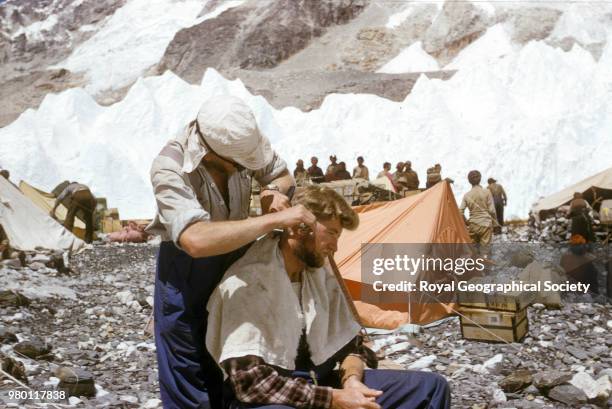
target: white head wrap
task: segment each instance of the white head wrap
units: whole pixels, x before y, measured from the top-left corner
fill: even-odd
[[[211,98],[204,103],[198,112],[197,119],[188,126],[179,139],[184,149],[184,156],[183,171],[189,173],[196,169],[203,157],[209,150],[204,142],[205,141],[214,152],[224,158],[232,160],[250,170],[258,170],[268,165],[273,160],[273,152],[269,140],[260,131],[251,109],[241,99],[228,95],[224,95]]]

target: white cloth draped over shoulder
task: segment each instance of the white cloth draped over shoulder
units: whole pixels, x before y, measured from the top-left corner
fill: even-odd
[[[316,269],[306,269],[303,274],[302,297],[301,306],[286,272],[279,244],[280,236],[269,234],[253,244],[243,257],[229,268],[208,302],[207,308],[209,313],[206,346],[218,364],[228,359],[252,355],[260,357],[268,364],[291,370],[295,369],[295,362],[299,341],[302,334],[303,322],[298,318],[302,309],[306,324],[306,336],[314,365],[320,365],[331,357],[359,333],[360,327],[353,317],[347,301],[329,266]]]

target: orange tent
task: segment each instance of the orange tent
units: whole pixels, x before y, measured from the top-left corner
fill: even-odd
[[[403,302],[386,302],[367,303],[363,302],[362,291],[372,285],[362,282],[361,263],[362,252],[379,251],[383,247],[370,244],[396,244],[398,250],[406,243],[416,244],[424,252],[433,252],[431,244],[438,243],[451,243],[463,247],[471,241],[455,200],[449,183],[444,181],[419,194],[391,202],[380,202],[354,208],[360,215],[360,224],[357,230],[343,232],[334,258],[356,306],[363,324],[367,326],[382,328],[394,328],[404,323],[425,324],[450,315],[455,305],[450,302],[437,302],[431,299],[425,300],[411,299],[408,292]],[[430,272],[420,272],[410,279],[416,281],[427,277],[428,281],[449,281],[454,279],[448,274],[432,277]],[[387,250],[387,254],[394,251],[391,245]]]

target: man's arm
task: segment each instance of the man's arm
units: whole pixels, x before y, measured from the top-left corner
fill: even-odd
[[[259,237],[266,234],[274,229],[280,229],[289,228],[304,223],[314,228],[315,216],[300,204],[287,209],[258,217],[236,221],[198,222],[188,226],[180,235],[178,240],[180,247],[186,251],[191,257],[197,258],[224,254],[239,248],[255,240]]]
[[[273,404],[284,405],[297,408],[325,409],[329,408],[338,409],[380,409],[379,405],[375,403],[375,398],[382,393],[378,391],[373,391],[364,386],[365,390],[357,388],[337,389],[312,385],[302,378],[293,378],[281,376],[274,368],[266,364],[261,358],[253,356],[247,356],[239,358],[229,359],[221,363],[228,376],[236,397],[241,403],[260,404]]]
[[[55,219],[56,217],[55,212],[56,214],[56,210],[68,194],[69,190],[67,186],[58,196],[55,201],[54,206],[50,212],[50,216]]]
[[[238,400],[243,403],[258,404],[275,404],[291,406],[297,408],[315,408],[326,409],[331,406],[332,396],[332,388],[316,386],[308,383],[304,378],[292,378],[280,376],[274,368],[266,364],[260,357],[252,356],[229,359],[221,364],[228,375],[233,390]]]
[[[154,160],[151,171],[151,179],[158,208],[160,221],[176,245],[183,249],[192,257],[202,257],[223,254],[239,248],[276,228],[283,228],[302,223],[313,226],[316,218],[301,205],[277,213],[256,218],[237,221],[210,221],[210,214],[203,208],[192,189],[183,179],[181,167],[182,163],[180,153],[174,152],[172,147],[167,146],[158,157]]]
[[[503,187],[503,186],[500,185],[502,197],[504,207],[507,203],[507,196],[505,191]]]
[[[494,203],[493,197],[490,191],[486,190],[487,198],[487,206],[489,214],[492,216],[494,221],[496,221],[497,216],[495,208]]]
[[[280,191],[270,190],[262,190],[260,193],[260,199],[269,196],[273,196],[270,206],[267,210],[276,212],[290,207],[289,200],[286,195],[290,188],[296,185],[295,180],[287,169],[286,162],[279,157],[276,151],[270,164],[254,173],[255,179],[263,186],[270,184],[276,185]]]

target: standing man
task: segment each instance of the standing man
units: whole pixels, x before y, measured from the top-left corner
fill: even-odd
[[[338,168],[337,158],[334,154],[329,157],[330,163],[326,170],[325,176],[325,180],[326,182],[330,182],[336,180],[335,176]]]
[[[310,180],[314,183],[321,183],[325,181],[325,176],[321,168],[317,166],[318,162],[318,158],[316,156],[312,156],[314,157],[311,157],[311,165],[307,170],[308,176],[309,174]]]
[[[569,216],[571,219],[571,236],[580,235],[587,243],[595,241],[595,237],[592,226],[592,220],[590,216],[590,212],[592,209],[590,205],[583,197],[582,193],[578,192],[575,192],[569,206]]]
[[[400,193],[407,189],[407,181],[406,176],[404,170],[405,166],[404,162],[398,162],[396,166],[396,170],[393,174],[393,182],[397,189]]]
[[[312,227],[315,217],[302,206],[290,207],[286,193],[295,184],[285,163],[272,149],[268,140],[260,131],[250,108],[239,99],[231,96],[218,96],[205,102],[197,115],[180,137],[167,143],[152,163],[151,178],[158,209],[154,221],[147,229],[149,233],[160,234],[162,241],[158,255],[154,307],[155,331],[161,397],[165,408],[222,408],[223,375],[204,346],[207,317],[205,308],[209,298],[225,271],[244,251],[246,245],[274,229],[291,227],[303,223]],[[270,199],[271,203],[263,212],[273,211],[257,218],[248,218],[250,199],[251,177],[255,177],[262,186],[261,197]]]
[[[341,162],[337,165],[336,170],[333,181],[334,180],[348,180],[352,179],[350,173],[346,170],[346,166],[345,162]]]
[[[405,168],[404,172],[406,180],[406,185],[409,191],[410,190],[417,190],[419,187],[420,182],[419,181],[418,175],[411,167],[411,161],[406,161],[405,164]]]
[[[494,178],[488,178],[488,190],[491,192],[493,199],[500,231],[501,233],[501,228],[504,224],[504,208],[507,203],[507,198],[506,193],[502,185],[498,184]]]
[[[296,167],[294,170],[293,175],[297,186],[304,186],[306,183],[307,178],[308,180],[308,175],[306,170],[304,167],[304,163],[302,159],[299,159],[296,163]]]
[[[389,162],[384,162],[382,171],[378,173],[377,178],[382,178],[380,177],[386,176],[392,180],[393,176],[390,171],[391,167],[391,163]]]
[[[353,178],[361,178],[367,180],[369,180],[369,169],[362,163],[364,163],[364,159],[362,156],[358,156],[357,161],[358,165],[353,169]]]
[[[68,230],[72,232],[75,218],[78,212],[82,215],[82,219],[86,224],[85,242],[90,243],[93,241],[94,224],[94,216],[96,205],[96,201],[88,186],[75,182],[70,182],[57,197],[53,209],[49,212],[52,218],[56,219],[56,208],[66,199],[67,214],[64,223],[64,227]]]
[[[467,206],[471,215],[468,220],[468,231],[474,243],[485,246],[491,243],[493,227],[496,222],[496,214],[492,196],[490,191],[480,187],[481,177],[480,171],[473,170],[468,173],[468,182],[472,185],[472,189],[464,195],[460,208],[461,213],[463,216]]]

